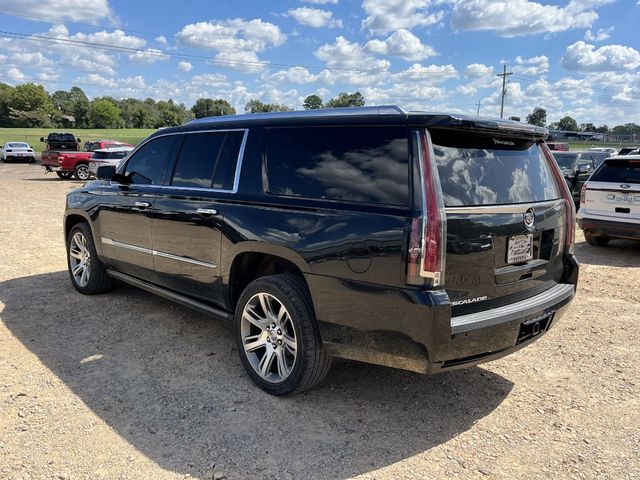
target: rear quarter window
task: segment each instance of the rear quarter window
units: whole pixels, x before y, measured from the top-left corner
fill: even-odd
[[[267,130],[267,156],[268,192],[275,195],[391,205],[407,206],[409,201],[408,129],[403,127],[362,127],[343,126],[333,127],[276,128]]]

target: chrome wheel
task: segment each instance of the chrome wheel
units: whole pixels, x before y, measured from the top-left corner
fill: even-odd
[[[81,165],[77,167],[75,171],[75,175],[78,180],[88,180],[90,176],[90,173],[87,165]]]
[[[261,378],[272,383],[278,383],[287,379],[294,367],[297,356],[297,334],[291,316],[283,304],[273,295],[266,293],[257,293],[250,298],[244,307],[241,319],[241,337],[245,355],[253,369]]]
[[[88,284],[90,276],[91,257],[86,237],[80,232],[76,232],[71,239],[69,247],[69,262],[72,276],[79,287],[84,287]]]

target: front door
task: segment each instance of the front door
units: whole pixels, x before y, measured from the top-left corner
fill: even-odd
[[[152,247],[152,212],[157,192],[161,188],[168,162],[175,150],[177,136],[169,135],[152,139],[137,150],[102,191],[100,205],[97,214],[97,223],[103,255],[109,264],[124,273],[147,279],[154,274],[154,263]]]

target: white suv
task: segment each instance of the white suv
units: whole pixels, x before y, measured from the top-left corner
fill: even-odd
[[[581,193],[580,209],[577,215],[578,226],[584,231],[586,241],[591,245],[598,246],[606,246],[611,238],[623,238],[640,240],[640,154],[607,158],[594,172],[582,188]]]

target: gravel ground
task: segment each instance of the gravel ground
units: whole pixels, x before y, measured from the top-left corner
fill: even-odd
[[[608,248],[589,247],[579,234],[575,252],[582,264],[579,292],[568,314],[551,332],[534,345],[499,361],[462,371],[429,376],[349,362],[336,362],[327,380],[314,390],[292,398],[275,398],[261,392],[245,377],[228,330],[219,322],[125,285],[108,294],[87,298],[73,291],[66,272],[61,225],[65,192],[80,184],[44,174],[39,166],[0,164],[0,479],[141,479],[210,478],[329,479],[521,478],[640,479],[640,401],[639,396],[640,244],[615,240]]]

